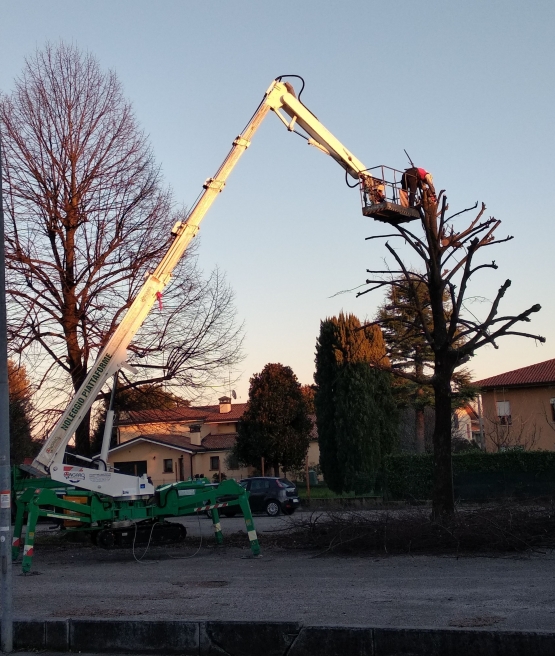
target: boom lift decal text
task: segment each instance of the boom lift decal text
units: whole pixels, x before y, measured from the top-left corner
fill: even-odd
[[[65,431],[66,431],[85,402],[86,398],[93,389],[96,383],[112,357],[110,354],[106,354],[99,364],[82,393],[76,401],[68,416],[60,428]]]

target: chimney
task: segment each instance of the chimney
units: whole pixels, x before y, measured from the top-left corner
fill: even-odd
[[[231,411],[231,398],[226,396],[222,396],[224,397],[219,398],[219,413],[221,414],[230,413]]]
[[[201,424],[191,424],[189,427],[190,434],[189,432],[190,441],[192,445],[201,446],[202,441],[201,436]]]

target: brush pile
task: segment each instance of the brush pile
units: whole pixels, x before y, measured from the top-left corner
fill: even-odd
[[[521,505],[507,503],[467,508],[458,508],[453,516],[435,520],[431,519],[429,507],[403,509],[329,513],[315,512],[311,515],[294,517],[288,526],[271,534],[265,533],[261,544],[270,544],[278,547],[316,549],[323,555],[327,553],[356,555],[373,554],[444,554],[542,552],[555,548],[555,505],[545,502]]]

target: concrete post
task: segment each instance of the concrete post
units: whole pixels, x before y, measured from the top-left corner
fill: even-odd
[[[7,654],[13,650],[13,619],[12,586],[11,536],[11,481],[10,456],[9,411],[8,366],[7,359],[7,334],[5,280],[5,252],[2,178],[2,143],[0,138],[0,597],[2,605],[2,612],[0,625],[1,633],[0,649]]]

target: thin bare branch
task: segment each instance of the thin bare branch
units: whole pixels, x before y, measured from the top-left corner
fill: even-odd
[[[478,206],[478,201],[476,201],[476,203],[472,206],[464,209],[450,216],[446,219],[446,222],[448,222],[460,215],[473,210],[477,208]],[[482,203],[482,208],[479,215],[478,214],[478,218],[482,215],[486,208],[484,203]]]
[[[170,226],[185,213],[173,211],[170,191],[164,187],[158,164],[114,73],[102,71],[95,58],[64,43],[39,50],[28,61],[12,95],[0,97],[0,112],[5,158],[7,287],[9,296],[10,350],[22,354],[28,370],[42,380],[43,392],[50,384],[52,405],[58,403],[61,390],[78,389],[100,348],[106,343],[142,285],[145,274],[160,260],[170,241]],[[232,291],[217,271],[206,278],[199,272],[194,247],[176,270],[173,285],[165,292],[162,311],[151,313],[129,349],[143,356],[143,363],[159,367],[165,380],[193,391],[240,360],[242,329],[236,325]],[[87,453],[88,422],[78,429],[77,441],[80,452]],[[133,384],[148,382],[148,374]],[[44,370],[52,372],[44,379]]]

